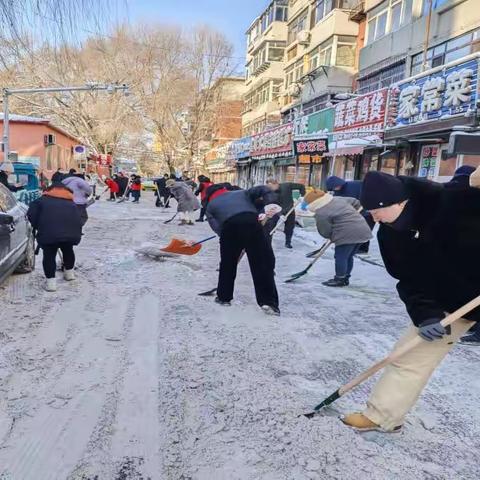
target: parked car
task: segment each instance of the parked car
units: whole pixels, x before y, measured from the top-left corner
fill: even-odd
[[[33,230],[26,216],[27,210],[26,205],[17,200],[15,197],[7,188],[0,184],[0,283],[6,280],[9,275],[14,272],[19,273],[28,273],[34,270],[35,266],[35,244]]]
[[[146,179],[142,181],[142,190],[145,191],[156,191],[156,186],[153,179]]]

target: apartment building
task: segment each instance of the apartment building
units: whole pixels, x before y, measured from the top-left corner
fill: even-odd
[[[287,36],[288,0],[274,0],[268,6],[252,24],[247,32],[246,81],[245,105],[243,115],[243,135],[250,135],[261,132],[268,127],[277,125],[281,122],[280,109],[280,96],[284,83],[284,58]]]
[[[358,0],[290,0],[286,56],[284,68],[285,74],[284,94],[282,114],[290,120],[297,114],[309,114],[324,108],[337,94],[351,92],[356,66],[357,37],[359,32],[359,24],[350,20],[350,13]]]
[[[383,163],[390,162],[393,172],[404,172],[447,181],[461,163],[479,164],[478,158],[460,156],[448,157],[447,152],[448,141],[452,130],[460,128],[474,128],[478,123],[472,88],[476,83],[476,64],[475,53],[480,51],[480,12],[478,0],[364,0],[357,3],[350,15],[351,20],[359,23],[360,28],[365,30],[364,44],[359,53],[359,69],[356,87],[357,93],[364,94],[392,86],[389,107],[390,116],[385,134],[385,140],[390,152],[383,156]],[[451,91],[445,90],[449,83],[448,75],[463,71],[469,73],[462,76],[466,90],[462,98],[455,99],[455,109],[449,107]],[[398,108],[405,108],[406,97],[411,92],[418,92],[418,98],[409,100],[418,102],[410,109],[417,114],[408,116],[405,112],[398,113]],[[435,102],[428,104],[426,95],[434,95]],[[435,84],[439,85],[436,91],[427,89]]]
[[[228,149],[226,145],[242,136],[242,113],[244,109],[245,81],[244,77],[222,77],[216,81],[213,87],[216,96],[216,100],[213,104],[211,115],[211,129],[205,139],[204,143],[206,147],[203,160],[209,175],[217,181],[231,181],[235,173],[235,164],[228,161],[227,155]]]

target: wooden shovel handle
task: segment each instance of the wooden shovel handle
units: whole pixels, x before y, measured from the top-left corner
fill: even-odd
[[[273,236],[278,229],[286,222],[282,221],[279,221],[275,227],[271,230],[270,235]],[[300,202],[297,200],[293,206],[287,213],[285,216],[285,219],[289,217],[296,208]]]
[[[367,370],[339,389],[340,397],[365,381],[377,372],[398,359],[425,341],[419,335],[395,351],[381,361],[377,363]],[[445,327],[452,324],[456,321],[462,318],[472,310],[480,306],[480,295],[453,313],[440,322]]]

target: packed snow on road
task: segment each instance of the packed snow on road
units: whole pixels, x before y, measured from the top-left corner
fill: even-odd
[[[219,256],[217,240],[207,242],[196,256],[155,260],[135,252],[141,245],[167,245],[174,235],[197,241],[212,234],[206,223],[179,227],[176,222],[163,224],[175,211],[154,207],[153,195],[147,194],[138,205],[98,202],[91,207],[82,243],[77,249],[77,280],[68,284],[59,278],[57,293],[44,292],[40,265],[33,275],[12,276],[0,290],[1,327],[0,332],[0,476],[2,480],[98,479],[293,480],[316,479],[428,480],[480,478],[480,425],[478,413],[480,356],[476,348],[458,345],[433,376],[400,434],[358,433],[340,423],[339,414],[362,409],[374,380],[366,383],[311,420],[301,416],[333,391],[391,351],[393,344],[410,321],[395,290],[395,281],[384,271],[376,245],[368,258],[378,265],[357,260],[350,287],[333,289],[322,285],[335,271],[332,250],[305,276],[290,285],[282,281],[308,264],[305,254],[323,243],[313,227],[296,230],[292,250],[284,249],[282,232],[273,240],[277,259],[276,279],[280,297],[282,317],[267,316],[257,307],[246,259],[240,264],[233,306],[228,309],[197,293],[216,287]]]

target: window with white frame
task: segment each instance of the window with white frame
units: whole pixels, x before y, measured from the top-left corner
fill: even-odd
[[[367,44],[369,44],[391,32],[393,32],[397,30],[411,19],[412,15],[413,0],[386,0],[367,14]]]
[[[303,76],[304,72],[304,61],[303,57],[286,69],[285,82],[286,87],[296,82]]]
[[[245,96],[245,107],[246,111],[252,110],[268,102],[276,99],[279,95],[283,81],[284,80],[269,80]]]
[[[355,64],[356,42],[356,37],[350,36],[337,36],[337,44],[335,64],[337,66],[353,67]]]
[[[334,65],[339,66],[354,66],[355,61],[356,41],[356,37],[350,36],[333,36],[322,44],[311,51],[309,55],[308,70],[312,71],[323,65],[324,66]],[[333,58],[333,51],[336,50],[336,58]]]
[[[268,61],[283,61],[285,51],[286,43],[281,41],[274,41],[272,42],[268,42]]]
[[[457,37],[451,39],[438,45],[431,47],[427,52],[426,64],[425,69],[434,68],[459,59],[472,53],[480,52],[480,28]],[[423,71],[423,59],[424,55],[422,51],[412,57],[412,62],[411,75],[415,75]]]
[[[305,9],[300,15],[295,18],[289,26],[288,33],[288,44],[293,43],[297,38],[299,32],[307,29],[308,9]]]
[[[312,7],[312,27],[318,23],[325,17],[334,9],[352,9],[358,5],[358,0],[316,0]]]

